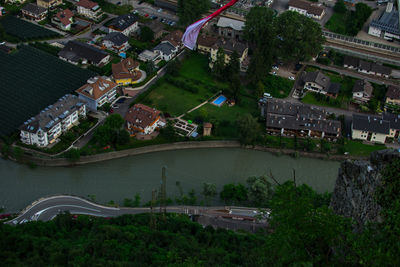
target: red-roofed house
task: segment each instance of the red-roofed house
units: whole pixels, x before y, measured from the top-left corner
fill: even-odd
[[[91,19],[98,20],[102,16],[102,12],[100,6],[96,3],[89,0],[81,0],[76,4],[77,6],[77,12]]]
[[[72,11],[68,9],[66,9],[59,12],[52,18],[52,22],[60,27],[62,30],[69,31],[73,22],[73,15],[74,15]]]
[[[94,110],[106,103],[111,103],[116,97],[116,92],[117,84],[112,81],[106,77],[102,76],[98,76],[89,79],[86,84],[79,88],[76,92],[79,96],[79,98],[86,101],[89,109]]]
[[[129,109],[125,116],[126,127],[131,136],[135,136],[137,134],[144,134],[148,135],[153,133],[155,129],[164,124],[160,119],[160,111],[154,109],[142,104],[136,104]]]

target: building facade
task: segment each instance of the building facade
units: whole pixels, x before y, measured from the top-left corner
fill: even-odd
[[[321,20],[322,18],[325,14],[325,9],[319,4],[315,3],[311,3],[307,1],[303,0],[290,0],[288,4],[289,8],[288,7],[289,11],[292,11],[297,12],[303,15],[314,19]]]
[[[79,96],[79,98],[87,102],[87,107],[91,110],[96,111],[100,107],[106,103],[111,103],[116,98],[116,94],[117,84],[113,82],[108,78],[104,76],[98,76],[89,79],[86,84],[79,88],[76,92]]]
[[[352,131],[352,139],[361,140],[377,143],[384,144],[388,135],[390,134],[390,122],[378,116],[363,115],[353,114]]]
[[[37,5],[46,9],[52,9],[57,6],[62,4],[62,0],[37,0]]]
[[[30,3],[21,8],[21,10],[22,16],[28,19],[33,20],[37,22],[44,20],[47,17],[48,11],[46,8],[44,8],[32,3]]]
[[[101,9],[99,5],[96,3],[89,0],[80,0],[76,5],[78,14],[80,14],[88,18],[95,20],[99,20],[102,16],[103,14]]]
[[[67,131],[74,126],[79,124],[79,118],[86,117],[86,102],[73,95],[67,94],[56,102],[40,112],[39,114],[25,122],[20,128],[20,138],[22,143],[32,145],[36,145],[40,147],[45,147],[57,141],[57,139],[62,133]]]
[[[139,19],[135,14],[132,13],[128,14],[122,15],[114,19],[110,25],[108,26],[109,32],[109,33],[114,32],[119,32],[127,36],[131,35],[130,34],[139,30],[139,26],[138,21]]]
[[[129,132],[132,137],[138,134],[143,134],[147,135],[153,133],[155,129],[159,127],[160,117],[161,112],[157,110],[142,104],[136,104],[129,109],[125,116],[126,126],[127,131]]]

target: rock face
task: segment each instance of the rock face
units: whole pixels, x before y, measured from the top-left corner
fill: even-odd
[[[376,190],[381,184],[381,172],[387,164],[400,157],[400,153],[395,150],[382,150],[371,154],[369,161],[358,160],[354,161],[348,160],[342,163],[339,172],[334,191],[332,197],[330,205],[337,214],[343,216],[352,218],[354,221],[356,230],[361,228],[367,221],[372,222],[381,221],[380,213],[381,207],[375,202],[375,194]]]

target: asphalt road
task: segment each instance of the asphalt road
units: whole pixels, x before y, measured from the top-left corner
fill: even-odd
[[[67,211],[72,214],[82,214],[100,217],[114,217],[126,214],[134,214],[147,213],[151,211],[149,207],[131,208],[119,208],[103,206],[75,196],[68,196],[63,195],[59,196],[55,196],[42,199],[35,202],[24,210],[18,217],[5,223],[13,225],[24,223],[30,221],[47,221],[51,220],[59,214]],[[236,216],[253,217],[257,214],[257,208],[233,208],[230,215],[228,209],[225,207],[209,207],[187,206],[177,206],[175,207],[167,207],[167,212],[172,213],[176,213],[200,215],[206,215],[212,217],[219,217],[223,215]],[[160,211],[157,206],[154,211]]]

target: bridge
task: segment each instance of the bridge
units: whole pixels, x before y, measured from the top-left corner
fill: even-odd
[[[151,207],[126,208],[124,207],[110,207],[101,205],[90,201],[80,197],[67,195],[58,195],[39,199],[26,208],[14,219],[5,223],[15,225],[25,223],[31,221],[47,221],[51,220],[61,213],[68,212],[72,214],[78,214],[101,217],[115,217],[127,214],[151,213]],[[252,222],[253,224],[257,221],[256,216],[261,213],[255,208],[233,207],[220,206],[216,207],[186,206],[170,206],[165,208],[168,213],[176,213],[201,216],[205,216],[211,218],[217,218]],[[155,207],[153,212],[158,212],[159,208]],[[265,219],[261,224],[266,224]]]

